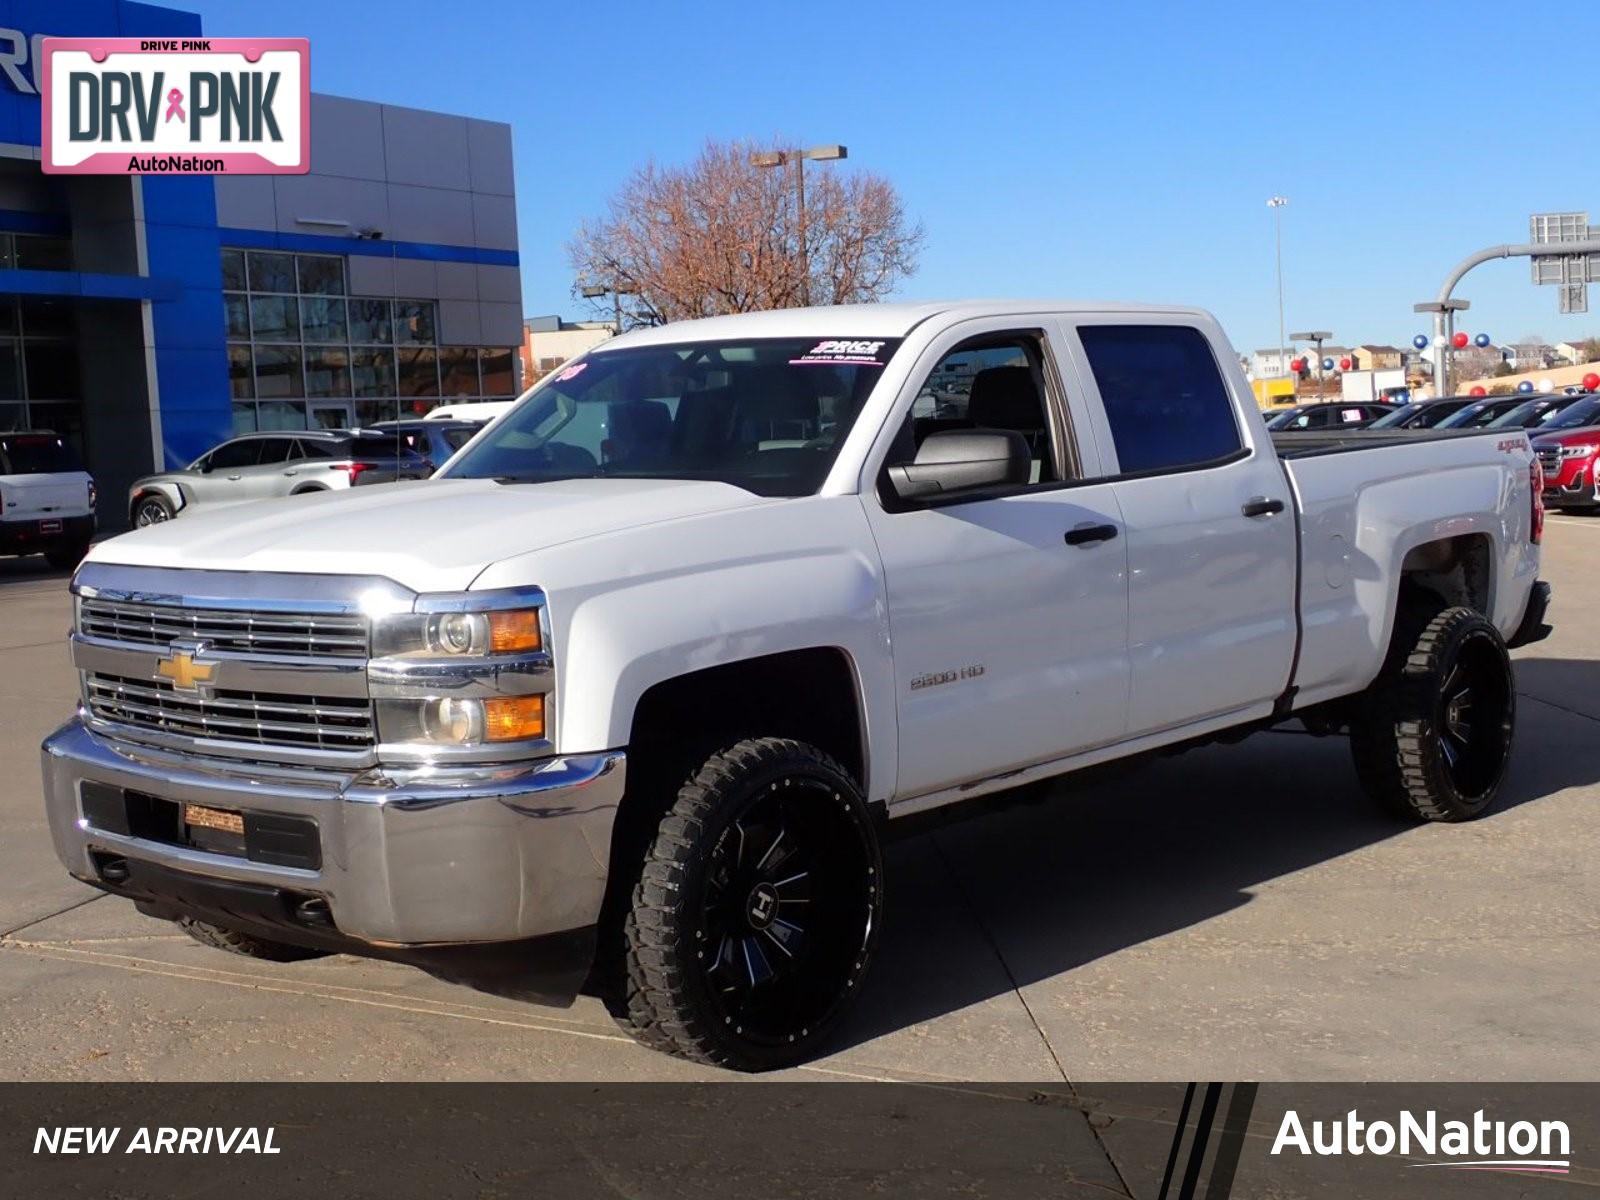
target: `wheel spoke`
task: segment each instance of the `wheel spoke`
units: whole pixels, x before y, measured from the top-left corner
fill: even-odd
[[[780,826],[776,835],[760,859],[755,865],[754,870],[758,872],[764,869],[767,863],[786,835],[786,829]]]
[[[810,873],[809,871],[801,871],[784,879],[774,882],[772,886],[776,889],[782,890],[785,886],[807,879]]]
[[[1453,749],[1449,737],[1439,739],[1439,743],[1448,765],[1453,769],[1457,761],[1457,752]]]
[[[792,959],[794,956],[793,952],[783,943],[782,939],[777,936],[773,933],[771,928],[762,931],[764,936],[784,954],[786,958]]]

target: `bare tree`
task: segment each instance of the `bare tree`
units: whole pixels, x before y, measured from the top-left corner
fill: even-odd
[[[649,164],[637,171],[610,202],[605,217],[585,223],[568,246],[570,260],[581,283],[620,288],[624,323],[636,325],[800,305],[803,288],[797,202],[791,169],[761,170],[748,162],[753,144],[709,142],[695,163],[681,169]],[[880,300],[914,270],[923,235],[921,226],[908,222],[900,196],[886,180],[874,173],[831,169],[809,172],[806,182],[806,245],[810,267],[810,294],[814,303],[837,304]]]

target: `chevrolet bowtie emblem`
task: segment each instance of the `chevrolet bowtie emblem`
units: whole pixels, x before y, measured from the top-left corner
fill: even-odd
[[[198,691],[200,683],[209,682],[215,671],[215,664],[204,664],[196,663],[192,654],[182,651],[175,651],[167,657],[159,659],[157,663],[157,672],[160,677],[171,681],[175,690]]]

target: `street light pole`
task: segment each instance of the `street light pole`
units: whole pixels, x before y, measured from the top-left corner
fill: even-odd
[[[1281,211],[1288,203],[1287,198],[1280,196],[1272,196],[1266,203],[1273,210],[1275,223],[1276,268],[1279,326],[1280,332],[1280,356],[1279,365],[1280,373],[1287,372],[1284,306],[1281,224]]]
[[[752,152],[749,156],[750,165],[760,168],[781,167],[793,161],[796,169],[798,252],[801,274],[800,296],[803,307],[811,303],[810,285],[808,219],[805,197],[804,164],[807,159],[820,160],[840,160],[848,157],[847,146],[832,144],[803,149],[784,149],[766,152]]]
[[[633,285],[616,279],[608,284],[580,284],[580,295],[587,299],[597,299],[608,294],[612,296],[613,302],[615,334],[620,336],[623,332],[621,302],[621,295],[635,295],[638,289]]]

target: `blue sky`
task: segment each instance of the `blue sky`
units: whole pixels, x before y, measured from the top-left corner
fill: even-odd
[[[851,162],[889,176],[927,232],[920,271],[900,289],[904,299],[967,296],[1082,296],[1197,303],[1217,311],[1240,349],[1275,345],[1278,334],[1269,195],[1282,193],[1288,328],[1329,328],[1340,342],[1404,341],[1423,327],[1410,305],[1431,297],[1456,261],[1483,246],[1526,240],[1529,212],[1587,208],[1600,225],[1600,164],[1595,107],[1580,62],[1600,41],[1600,4],[1563,5],[1555,28],[1506,2],[1291,5],[1174,3],[984,5],[933,0],[912,4],[629,3],[347,2],[171,1],[201,12],[212,35],[308,35],[316,90],[508,121],[514,130],[525,312],[587,315],[571,295],[564,243],[641,162],[689,160],[706,139],[787,137],[849,145]],[[1535,331],[1556,340],[1600,332],[1600,290],[1591,316],[1558,317],[1553,289],[1532,287],[1526,259],[1478,267],[1457,292],[1474,303],[1463,328],[1507,341]]]

